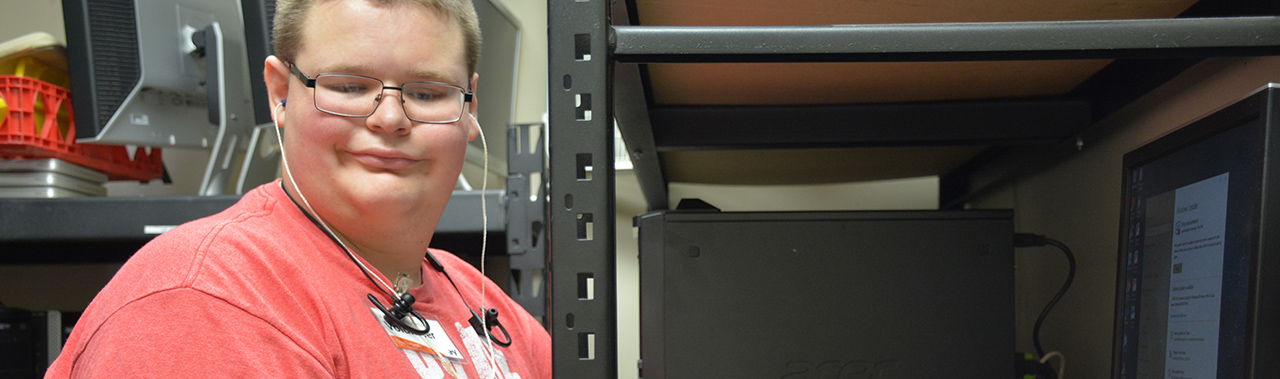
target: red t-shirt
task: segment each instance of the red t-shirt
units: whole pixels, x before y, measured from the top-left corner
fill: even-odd
[[[391,302],[357,267],[335,243],[305,217],[276,182],[251,190],[235,205],[217,215],[187,223],[159,236],[136,253],[84,311],[60,356],[48,371],[47,378],[84,377],[144,377],[403,378],[551,378],[551,347],[549,334],[540,324],[473,267],[448,252],[432,250],[472,307],[497,308],[500,322],[511,334],[512,346],[504,348],[494,344],[490,350],[468,322],[472,315],[445,275],[423,260],[423,285],[410,291],[417,299],[414,308],[427,319],[439,322],[433,333],[443,332],[458,350],[461,360],[397,347],[371,310],[370,293],[389,308]],[[485,283],[485,302],[481,301],[480,282]]]

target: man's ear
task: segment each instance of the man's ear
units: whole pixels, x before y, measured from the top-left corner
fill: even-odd
[[[263,75],[270,102],[269,106],[272,111],[273,120],[280,126],[280,116],[276,110],[278,105],[282,105],[287,97],[289,88],[290,76],[288,66],[284,61],[273,55],[266,57],[264,67],[264,71]]]
[[[480,125],[476,118],[478,115],[477,108],[478,110],[478,96],[473,94],[471,102],[465,112],[470,116],[464,115],[464,118],[469,118],[471,119],[469,124],[473,126],[468,130],[468,141],[473,141],[480,134]],[[472,88],[473,92],[477,89],[478,79],[478,73],[474,73],[471,78],[470,84],[470,88]]]

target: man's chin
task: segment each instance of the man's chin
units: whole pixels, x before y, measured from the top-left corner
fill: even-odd
[[[421,187],[392,183],[384,183],[386,184],[366,186],[352,192],[350,201],[361,204],[367,207],[378,209],[385,212],[396,212],[409,211],[426,206],[430,206],[432,199],[442,197],[432,195],[430,190]],[[447,199],[448,194],[442,196]]]

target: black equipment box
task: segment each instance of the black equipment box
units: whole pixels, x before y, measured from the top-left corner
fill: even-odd
[[[644,379],[728,377],[822,378],[1008,378],[1014,375],[1014,307],[1013,212],[1008,210],[960,211],[774,212],[664,211],[638,216],[640,260],[641,374]]]

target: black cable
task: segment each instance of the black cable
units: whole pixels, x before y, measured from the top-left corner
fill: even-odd
[[[1044,320],[1056,303],[1061,300],[1071,285],[1076,272],[1077,266],[1074,256],[1068,247],[1064,244],[1055,240],[1046,238],[1046,243],[1062,250],[1068,260],[1069,268],[1068,274],[1061,288],[1055,296],[1046,306],[1038,318],[1035,325],[1033,333],[1033,341],[1038,354],[1043,357],[1045,353],[1040,343],[1040,330]]]
[[[381,286],[371,273],[364,269],[362,265],[358,262],[356,257],[338,240],[337,236],[332,233],[319,222],[319,220],[306,211],[301,204],[296,201],[285,189],[282,181],[280,186],[286,195],[295,205],[306,218],[312,222],[315,226],[335,243],[361,271],[375,287],[385,294],[394,302],[398,298],[397,296]]]
[[[473,316],[469,321],[473,327],[481,337],[488,339],[502,347],[509,347],[511,343],[511,337],[503,325],[497,320],[498,316],[498,311],[494,308],[485,308],[481,307],[481,313],[485,315],[483,321],[469,305],[465,298],[456,284],[447,273],[444,269],[443,265],[428,251],[425,256],[431,264],[444,274],[446,278],[457,293],[467,309],[471,312]],[[496,325],[506,337],[506,342],[498,340],[495,335],[490,335],[490,329]],[[483,305],[485,300],[481,299]]]
[[[1050,245],[1056,247],[1062,251],[1068,260],[1069,266],[1068,274],[1061,288],[1055,296],[1048,302],[1035,323],[1033,330],[1033,342],[1038,356],[1043,357],[1045,353],[1040,342],[1040,331],[1044,321],[1049,313],[1056,304],[1066,293],[1073,281],[1077,267],[1076,261],[1073,254],[1067,246],[1059,241],[1047,238],[1043,236],[1031,234],[1022,234],[1020,233],[1015,235],[1015,246],[1019,247],[1030,246],[1041,246]]]

